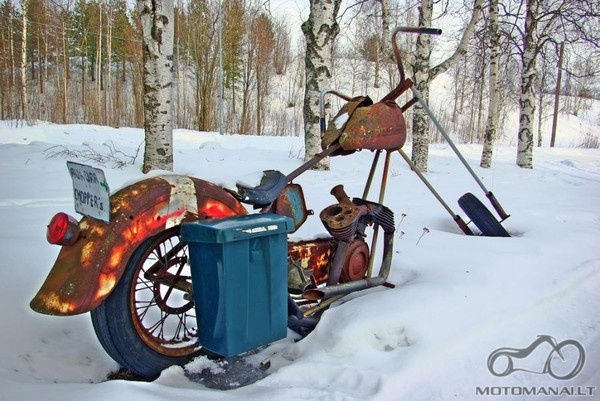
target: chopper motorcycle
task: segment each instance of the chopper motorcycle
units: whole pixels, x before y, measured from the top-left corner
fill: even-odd
[[[188,245],[181,237],[181,227],[189,222],[220,220],[248,214],[248,204],[260,213],[286,216],[292,220],[291,232],[297,230],[312,213],[306,207],[302,187],[293,180],[326,157],[347,156],[367,149],[375,154],[362,196],[350,199],[340,184],[331,191],[337,202],[325,208],[319,216],[330,235],[326,238],[287,243],[288,283],[287,326],[303,335],[314,328],[322,312],[347,294],[376,286],[394,286],[387,282],[392,260],[395,225],[393,212],[383,204],[391,154],[397,152],[414,168],[402,150],[406,137],[405,111],[417,102],[426,105],[404,72],[401,55],[396,42],[397,33],[441,34],[437,29],[401,27],[396,29],[392,37],[392,45],[400,76],[399,84],[376,104],[368,96],[350,97],[329,89],[321,93],[321,126],[323,151],[287,175],[275,170],[264,171],[258,187],[237,184],[237,190],[229,190],[193,176],[167,175],[144,179],[117,191],[105,202],[94,197],[75,193],[75,198],[107,214],[106,220],[86,214],[80,221],[64,213],[55,214],[48,227],[48,242],[62,246],[54,265],[30,306],[36,312],[53,315],[72,315],[90,312],[95,333],[106,352],[122,367],[145,379],[154,379],[168,366],[185,364],[198,355],[211,353],[197,340],[202,329],[197,323]],[[465,194],[458,203],[484,235],[509,236],[503,227],[472,194]],[[327,125],[324,99],[326,95],[335,95],[347,102]],[[378,201],[367,200],[382,152],[384,157]],[[430,188],[464,233],[473,234],[467,224]],[[77,168],[73,172],[89,183],[102,186],[103,182],[89,172],[77,172]],[[508,218],[493,195],[478,181],[502,219]],[[410,89],[415,97],[400,108],[395,100]],[[380,264],[378,272],[374,272],[375,261]],[[429,188],[425,177],[417,173]],[[380,239],[384,245],[377,251]]]

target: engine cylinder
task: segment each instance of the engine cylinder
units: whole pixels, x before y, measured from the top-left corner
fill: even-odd
[[[320,218],[328,232],[335,238],[341,241],[351,242],[354,238],[356,233],[356,228],[360,217],[368,212],[366,208],[357,206],[351,203],[339,203],[326,207],[320,214]]]

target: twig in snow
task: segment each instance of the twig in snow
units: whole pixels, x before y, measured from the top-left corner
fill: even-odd
[[[122,151],[117,149],[115,145],[111,140],[103,144],[108,150],[102,152],[95,149],[88,143],[84,143],[84,149],[78,150],[74,150],[62,145],[53,146],[45,150],[44,153],[47,159],[60,157],[65,158],[71,158],[80,159],[86,161],[93,161],[104,166],[110,164],[112,168],[122,168],[129,164],[134,164],[141,147],[141,143],[138,147],[135,155],[131,156],[126,154]]]
[[[427,227],[423,227],[423,231],[421,235],[417,241],[416,245],[418,245],[420,241],[426,234],[430,232],[430,231]]]
[[[404,219],[407,215],[404,213],[402,213],[401,216],[400,220],[396,228],[396,230],[399,230],[399,228],[402,223]]]

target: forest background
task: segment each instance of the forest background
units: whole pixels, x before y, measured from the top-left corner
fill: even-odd
[[[2,0],[0,7],[0,119],[23,124],[39,120],[57,123],[82,123],[112,126],[143,127],[141,26],[137,13],[126,0]],[[276,2],[225,0],[177,1],[175,12],[175,98],[174,117],[176,127],[205,131],[295,136],[303,136],[304,42],[299,26],[308,14],[308,2],[289,3],[280,13]],[[590,108],[593,99],[600,99],[598,46],[583,35],[569,40],[546,40],[541,44],[537,61],[536,100],[536,145],[549,144],[550,136],[541,128],[555,115],[578,115]],[[347,2],[339,15],[341,31],[334,48],[333,87],[350,95],[367,94],[376,99],[396,86],[399,79],[396,64],[381,51],[385,40],[381,34],[381,7],[378,1]],[[453,94],[452,104],[436,104],[434,91],[430,97],[441,124],[461,143],[482,143],[487,111],[489,50],[486,37],[488,27],[485,8],[463,57],[445,75],[445,85]],[[519,107],[525,13],[525,1],[504,1],[500,8],[501,51],[499,95],[499,133],[503,134],[507,116]],[[460,1],[440,1],[435,4],[433,24],[444,29],[443,37],[434,39],[433,57],[443,57],[455,47],[469,18],[469,6]],[[393,0],[388,7],[393,25],[417,26],[419,0]],[[219,128],[218,65],[218,13],[222,5],[223,97],[223,126]],[[600,138],[584,132],[576,146],[599,147]],[[415,36],[399,37],[401,49],[414,50]],[[581,30],[593,37],[599,26],[595,24]],[[440,135],[431,135],[430,142],[443,141]],[[555,110],[556,94],[562,95],[559,107]]]

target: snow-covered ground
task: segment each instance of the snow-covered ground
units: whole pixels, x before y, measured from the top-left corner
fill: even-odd
[[[106,375],[117,367],[97,342],[89,316],[51,317],[33,313],[28,305],[52,265],[59,248],[46,243],[45,228],[51,217],[60,210],[75,215],[71,197],[71,182],[63,157],[45,158],[61,145],[77,151],[90,147],[106,153],[111,142],[127,155],[134,155],[143,137],[142,130],[78,125],[37,125],[22,128],[0,121],[0,248],[3,254],[0,287],[0,400],[113,400],[418,400],[600,399],[600,149],[557,148],[535,148],[533,171],[515,166],[516,149],[508,144],[497,147],[492,169],[479,169],[480,145],[460,145],[460,149],[488,188],[493,191],[511,217],[504,224],[512,238],[469,237],[464,235],[397,154],[392,159],[391,175],[385,203],[394,211],[398,227],[390,281],[397,285],[395,289],[377,288],[352,295],[326,312],[315,331],[298,343],[291,335],[261,351],[260,358],[272,357],[268,377],[248,386],[228,391],[213,390],[187,379],[181,367],[169,367],[155,382],[106,381]],[[234,181],[237,176],[274,167],[287,174],[299,165],[303,146],[301,138],[228,136],[179,130],[175,134],[175,171],[223,183]],[[585,348],[585,363],[580,373],[570,380],[557,380],[546,374],[521,371],[499,378],[488,371],[488,358],[493,351],[505,347],[525,349],[540,335],[553,336],[557,341],[576,340]],[[360,196],[372,155],[364,151],[350,156],[333,158],[331,172],[307,172],[296,180],[304,186],[308,207],[317,212],[335,201],[328,191],[341,182],[350,196]],[[447,145],[434,145],[431,150],[428,178],[460,215],[456,200],[466,191],[484,197]],[[544,343],[525,359],[514,359],[515,367],[542,373],[546,359],[552,354],[552,368],[560,374],[572,369],[579,356],[573,347],[564,349],[565,363]],[[139,155],[135,165],[120,168],[88,162],[104,170],[112,190],[142,178]],[[315,214],[295,236],[306,237],[325,232]],[[506,367],[506,359],[499,359],[496,370]]]

